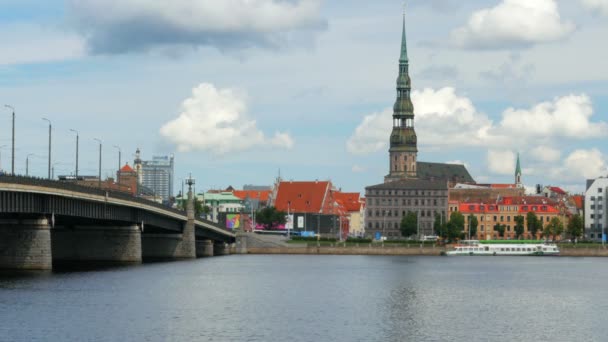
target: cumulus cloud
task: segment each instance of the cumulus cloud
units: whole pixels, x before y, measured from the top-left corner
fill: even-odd
[[[605,176],[607,171],[606,169],[607,165],[606,156],[602,154],[602,152],[595,148],[593,149],[579,149],[574,151],[566,157],[561,166],[549,169],[548,176],[554,179],[562,181],[567,180],[576,180],[596,178],[600,176]]]
[[[583,5],[588,9],[592,11],[601,13],[603,15],[608,16],[608,0],[581,0]]]
[[[294,145],[293,139],[286,133],[277,132],[273,138],[267,139],[264,133],[257,128],[255,120],[251,120],[245,115],[246,109],[245,94],[232,89],[217,89],[213,84],[203,83],[193,89],[192,96],[182,103],[182,111],[177,118],[163,125],[160,130],[161,135],[176,146],[180,152],[195,150],[209,151],[216,154],[222,154],[249,149],[262,145],[269,145],[289,149]]]
[[[181,45],[186,46],[212,46],[224,49],[258,46],[279,46],[286,40],[289,33],[298,30],[317,30],[326,28],[327,23],[319,17],[320,0],[195,0],[70,0],[68,9],[73,22],[87,37],[88,46],[92,53],[113,54],[149,50],[156,47]]]
[[[496,174],[505,175],[509,175],[514,174],[515,170],[516,157],[514,152],[509,150],[488,150],[487,155],[487,161],[488,169],[492,172]]]
[[[544,162],[556,162],[560,160],[561,155],[560,151],[551,147],[541,145],[534,148],[529,151],[530,155],[537,160]]]
[[[457,95],[454,88],[447,87],[437,90],[428,88],[421,91],[414,91],[411,98],[415,108],[415,127],[418,137],[419,145],[426,146],[432,146],[463,145],[467,146],[483,144],[488,138],[488,130],[492,127],[492,123],[485,114],[478,112],[470,99]],[[366,154],[387,148],[392,124],[392,109],[388,108],[381,112],[366,116],[346,143],[348,151],[355,154]]]
[[[539,43],[555,41],[562,39],[571,33],[575,27],[571,22],[562,20],[555,0],[504,0],[495,7],[480,10],[473,13],[465,26],[455,29],[451,35],[452,41],[456,46],[469,48],[492,49],[500,49],[518,47],[524,47]]]
[[[604,122],[591,122],[590,119],[593,114],[593,108],[591,100],[588,96],[584,95],[570,95],[556,98],[550,102],[543,102],[528,109],[519,109],[509,108],[503,112],[503,117],[499,129],[502,133],[511,132],[516,132],[521,137],[565,137],[579,139],[604,136],[608,134],[608,125]]]

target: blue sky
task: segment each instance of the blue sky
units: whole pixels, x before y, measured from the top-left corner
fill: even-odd
[[[280,168],[283,178],[297,180],[330,179],[345,191],[363,191],[365,186],[380,183],[387,172],[391,108],[394,102],[402,18],[402,1],[243,0],[157,1],[126,0],[36,1],[0,0],[0,100],[17,108],[16,172],[25,173],[25,157],[31,153],[30,174],[46,177],[47,117],[53,121],[53,160],[57,173],[70,173],[74,168],[74,136],[70,128],[80,131],[80,173],[97,174],[97,138],[103,139],[103,175],[113,174],[118,163],[116,145],[123,150],[123,161],[130,160],[139,146],[145,160],[156,154],[175,154],[177,181],[191,172],[198,182],[197,189],[272,183]],[[608,48],[603,42],[608,33],[608,0],[495,0],[489,1],[409,0],[406,21],[420,161],[464,163],[478,182],[513,182],[514,154],[520,152],[526,185],[553,184],[575,191],[583,190],[585,178],[607,175]],[[0,145],[10,145],[10,111],[3,107],[0,117]],[[10,146],[0,148],[2,169],[10,167]]]

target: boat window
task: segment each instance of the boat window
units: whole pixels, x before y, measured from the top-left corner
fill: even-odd
[[[543,248],[543,251],[547,251],[547,248]]]
[[[504,248],[500,248],[500,251],[505,251],[505,249]]]
[[[521,248],[517,248],[517,251],[521,251]]]
[[[485,251],[489,251],[489,247],[485,247]]]

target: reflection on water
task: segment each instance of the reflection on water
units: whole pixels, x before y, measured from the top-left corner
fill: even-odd
[[[608,301],[606,290],[608,273],[603,272],[605,259],[533,258],[466,258],[341,256],[229,256],[189,261],[83,271],[66,270],[50,273],[0,273],[0,340],[27,341],[316,341],[604,341],[608,333],[605,317]]]

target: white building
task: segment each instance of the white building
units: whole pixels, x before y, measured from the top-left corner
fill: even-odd
[[[600,240],[601,242],[602,233],[608,233],[606,229],[608,221],[606,215],[607,196],[606,193],[608,190],[608,178],[601,177],[594,180],[587,180],[587,189],[585,195],[584,212],[585,218],[585,237],[594,240]]]

